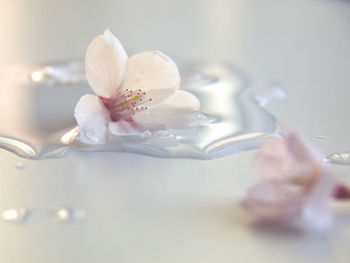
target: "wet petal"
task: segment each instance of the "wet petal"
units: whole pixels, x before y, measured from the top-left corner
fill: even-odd
[[[143,123],[151,123],[162,124],[169,128],[184,128],[190,126],[198,121],[197,114],[198,109],[199,111],[200,104],[197,98],[192,94],[188,92],[182,90],[178,90],[171,96],[165,100],[161,103],[157,105],[149,107],[148,110],[139,112],[135,114],[134,119],[136,122]]]
[[[316,228],[323,228],[329,226],[332,220],[332,215],[330,209],[330,200],[333,195],[335,187],[337,183],[335,177],[327,166],[322,170],[319,180],[315,184],[312,190],[306,199],[307,201],[305,205],[303,214],[304,220],[306,220],[312,225]]]
[[[287,221],[298,216],[303,204],[302,196],[302,192],[300,188],[296,186],[279,184],[268,182],[261,182],[248,189],[247,193],[245,197],[242,201],[243,207],[253,216],[258,220],[269,221]]]
[[[270,180],[279,180],[286,172],[290,168],[291,158],[290,154],[287,150],[284,140],[275,138],[270,140],[264,144],[262,146],[256,155],[254,159],[254,165],[259,174],[263,179]]]
[[[134,90],[142,90],[142,92],[146,92],[145,101],[151,99],[150,104],[156,104],[170,96],[179,86],[180,82],[180,76],[176,65],[169,57],[158,51],[150,51],[148,52],[143,52],[135,55],[129,58],[124,82],[123,89]]]
[[[262,146],[255,160],[255,164],[262,178],[262,182],[254,186],[248,191],[243,204],[249,211],[259,219],[266,218],[273,218],[279,220],[289,220],[297,217],[303,223],[308,223],[308,226],[318,230],[324,228],[330,224],[332,218],[329,207],[329,203],[334,191],[336,180],[328,165],[323,162],[323,154],[307,140],[297,133],[288,131],[284,140],[273,139]]]
[[[271,180],[284,180],[297,181],[300,183],[309,184],[314,178],[316,173],[322,170],[325,165],[322,153],[313,145],[299,134],[294,132],[288,131],[286,135],[285,139],[271,139],[261,147],[254,160],[254,164],[258,172],[264,179]]]
[[[288,131],[286,138],[286,144],[290,152],[295,160],[301,162],[316,162],[321,164],[324,163],[323,160],[324,156],[320,150],[309,142],[308,140],[301,135],[297,133],[292,131]]]
[[[110,122],[109,125],[109,129],[112,134],[118,136],[135,136],[135,135],[139,136],[144,131],[141,126],[140,126],[135,123],[122,120],[120,120],[116,122]]]
[[[75,113],[74,115],[78,124],[80,132],[79,133],[79,138],[83,143],[94,144],[101,144],[105,143],[108,139],[108,128],[107,126],[110,119],[109,113],[100,100],[97,96],[88,94],[81,97],[75,108]]]
[[[97,37],[92,41],[87,50],[85,60],[86,73],[88,81],[90,85],[97,95],[108,98],[113,96],[117,93],[122,81],[127,62],[127,55],[123,47],[117,38],[107,29],[104,34]]]

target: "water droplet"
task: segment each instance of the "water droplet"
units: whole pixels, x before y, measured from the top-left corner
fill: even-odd
[[[27,218],[27,210],[25,209],[10,209],[2,212],[2,219],[5,221],[13,223],[23,223]]]
[[[147,130],[143,132],[142,131],[141,138],[143,139],[152,137],[152,132],[148,130]]]
[[[319,135],[315,137],[316,139],[325,140],[330,139],[330,137],[322,135]]]
[[[57,220],[61,221],[65,221],[69,219],[71,216],[71,211],[65,208],[60,208],[62,209],[57,210],[55,214],[57,219]]]
[[[34,71],[31,75],[31,77],[32,81],[37,82],[41,81],[43,78],[43,74],[41,72],[37,71],[35,73]]]
[[[350,165],[350,152],[345,152],[343,153],[335,153],[328,155],[325,159],[325,161],[333,164],[346,165]]]
[[[33,82],[41,83],[45,83],[51,85],[57,83],[67,84],[72,83],[76,83],[80,81],[85,81],[86,79],[83,66],[81,62],[77,61],[71,61],[71,62],[59,64],[44,67],[36,70],[29,74],[30,78]]]
[[[22,170],[26,167],[25,166],[23,163],[19,162],[16,164],[16,168]]]
[[[10,118],[6,115],[0,116],[0,123],[9,123],[5,126],[0,126],[0,147],[27,158],[38,159],[53,157],[60,157],[69,152],[84,151],[120,151],[133,152],[162,157],[169,157],[211,159],[216,158],[236,152],[258,147],[265,140],[277,134],[278,126],[275,117],[265,110],[262,106],[274,99],[283,97],[284,92],[276,83],[268,81],[256,81],[245,75],[239,70],[221,63],[212,63],[192,65],[185,69],[184,76],[181,89],[189,91],[199,99],[201,105],[199,114],[187,120],[196,123],[188,129],[178,129],[170,128],[165,131],[155,132],[147,131],[141,135],[141,139],[133,140],[127,136],[112,137],[108,145],[87,145],[79,142],[78,137],[79,130],[74,119],[74,108],[79,99],[84,94],[92,92],[86,83],[84,72],[84,64],[73,61],[67,63],[55,64],[40,68],[34,66],[1,69],[1,75],[6,77],[0,79],[0,103],[6,112],[16,112]],[[84,134],[92,140],[96,139],[95,133],[88,133]],[[19,99],[24,103],[18,104]],[[32,80],[27,80],[30,75]]]
[[[220,118],[216,116],[206,114],[202,113],[198,113],[200,114],[197,114],[197,119],[203,124],[207,123],[208,124],[218,122],[220,121]]]
[[[166,130],[158,130],[160,131],[156,131],[154,135],[160,137],[165,137],[169,136],[169,132]]]
[[[55,211],[54,215],[56,220],[62,222],[70,222],[82,220],[86,218],[86,211],[83,209],[77,209],[67,208],[63,207]]]
[[[26,209],[22,208],[16,209],[9,209],[2,212],[2,219],[7,222],[16,223],[27,223],[40,222],[44,220],[53,220],[65,223],[79,221],[85,219],[87,214],[85,210],[80,208],[70,208],[62,207],[60,208],[40,208]]]

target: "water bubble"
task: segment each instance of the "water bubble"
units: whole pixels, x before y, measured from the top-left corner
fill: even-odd
[[[66,220],[70,219],[71,215],[71,211],[66,208],[62,208],[58,210],[55,213],[57,220],[62,221],[68,221]]]
[[[319,135],[315,137],[316,139],[325,140],[330,139],[330,137],[323,135]]]
[[[28,213],[26,209],[22,209],[9,209],[2,212],[2,219],[7,222],[16,223],[22,223],[25,221],[26,221]]]
[[[54,214],[56,220],[62,222],[69,222],[78,221],[82,220],[86,218],[86,211],[83,209],[75,209],[63,207],[58,209],[57,209]]]
[[[40,82],[43,78],[43,76],[42,72],[36,71],[34,72],[30,75],[30,76],[32,80],[32,81],[36,82]]]
[[[344,165],[350,165],[350,152],[345,152],[343,153],[335,153],[328,155],[325,159],[325,161],[333,164]]]
[[[16,168],[20,170],[21,170],[25,169],[25,165],[21,162],[19,162],[16,164]]]
[[[169,132],[166,130],[158,130],[160,131],[156,131],[154,135],[160,137],[165,137],[169,136]]]
[[[31,73],[29,75],[30,80],[37,83],[45,83],[51,85],[58,83],[66,84],[73,83],[81,82],[87,80],[84,71],[84,67],[80,61],[71,61],[67,63],[55,64],[57,65],[48,66],[37,69]]]
[[[143,134],[140,135],[142,139],[149,138],[152,136],[152,132],[148,130],[145,131],[141,133]]]
[[[28,223],[39,222],[47,220],[52,220],[64,223],[75,222],[85,219],[87,214],[85,210],[80,208],[73,208],[62,207],[58,208],[34,208],[30,209],[20,208],[9,209],[2,212],[2,219],[7,222],[14,223]]]

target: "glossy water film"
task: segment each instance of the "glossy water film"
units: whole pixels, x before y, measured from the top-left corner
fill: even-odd
[[[38,159],[62,156],[69,152],[86,151],[117,151],[138,153],[161,157],[170,157],[210,159],[219,157],[236,152],[257,147],[264,141],[279,132],[275,117],[263,108],[265,104],[274,99],[282,98],[284,94],[281,88],[273,82],[253,80],[232,66],[219,63],[190,64],[180,65],[182,80],[181,88],[190,92],[197,96],[201,104],[200,112],[197,114],[198,124],[190,129],[182,130],[167,129],[153,133],[147,131],[140,136],[115,137],[108,144],[95,146],[82,144],[76,139],[79,132],[73,115],[75,106],[80,97],[87,93],[93,93],[86,81],[82,63],[78,61],[39,67],[24,65],[4,68],[0,70],[0,147],[27,158]]]

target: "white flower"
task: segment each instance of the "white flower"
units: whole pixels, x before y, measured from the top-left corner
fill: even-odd
[[[75,108],[75,116],[80,131],[79,138],[81,142],[92,144],[101,144],[106,142],[111,134],[119,136],[126,135],[138,135],[147,130],[156,130],[160,127],[171,128],[181,128],[191,125],[195,119],[194,113],[198,111],[200,104],[197,98],[189,92],[178,90],[180,82],[180,77],[177,66],[169,57],[158,51],[152,51],[144,52],[128,57],[123,47],[116,37],[107,29],[104,34],[95,38],[87,49],[85,60],[86,73],[88,81],[96,95],[87,94],[81,97]]]
[[[242,202],[243,206],[259,221],[280,222],[288,222],[309,223],[308,226],[315,229],[319,229],[329,225],[332,217],[329,206],[337,182],[328,165],[323,160],[323,154],[314,146],[300,135],[294,132],[288,132],[285,139],[273,139],[263,145],[256,157],[255,162],[257,169],[263,180],[250,188]]]

